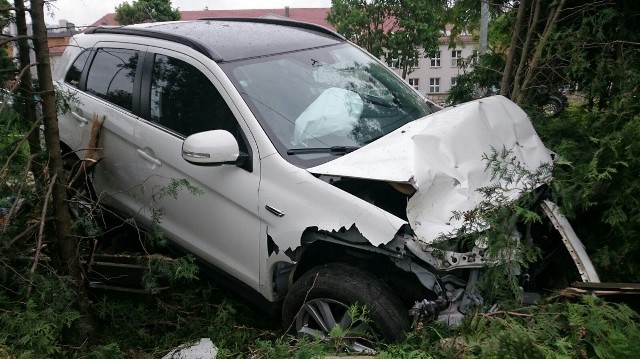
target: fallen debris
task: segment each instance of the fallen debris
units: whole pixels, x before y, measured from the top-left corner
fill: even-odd
[[[161,359],[215,359],[217,355],[218,350],[209,338],[201,338],[197,343],[193,344],[186,344],[179,347],[171,351]]]

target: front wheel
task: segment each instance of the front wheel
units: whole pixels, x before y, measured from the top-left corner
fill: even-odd
[[[315,267],[303,275],[291,286],[284,301],[282,317],[285,330],[292,329],[300,336],[309,336],[328,338],[335,334],[334,327],[340,325],[340,333],[347,338],[352,349],[356,351],[371,351],[371,343],[381,339],[389,341],[400,341],[410,326],[408,311],[391,289],[378,279],[364,270],[340,263],[332,263]],[[352,318],[352,314],[356,314],[356,318]]]

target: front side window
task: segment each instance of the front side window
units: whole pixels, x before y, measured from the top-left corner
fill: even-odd
[[[132,111],[133,103],[133,89],[139,54],[137,50],[106,48],[102,48],[97,50],[96,54],[88,73],[86,91],[127,110]]]
[[[407,123],[430,113],[428,106],[407,84],[370,56],[347,43],[322,48],[310,49],[259,58],[242,60],[221,64],[221,68],[227,73],[282,156],[289,161],[302,167],[312,166],[332,160],[337,156],[361,147],[391,132]]]
[[[87,61],[89,57],[90,52],[89,50],[85,50],[78,56],[68,71],[65,78],[65,82],[66,82],[75,87],[78,87],[79,82],[83,71]]]
[[[199,70],[193,66],[181,60],[156,53],[153,67],[150,100],[150,114],[151,120],[185,137],[195,133],[218,129],[226,130],[235,135],[241,145],[238,124],[231,110],[209,79]]]

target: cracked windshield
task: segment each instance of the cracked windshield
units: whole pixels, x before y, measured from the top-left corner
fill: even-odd
[[[290,162],[303,167],[323,163],[368,144],[409,122],[429,114],[430,110],[422,98],[382,65],[351,45],[343,44],[223,64],[223,68],[228,73],[279,151]]]

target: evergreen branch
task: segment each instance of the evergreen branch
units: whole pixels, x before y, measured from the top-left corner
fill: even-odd
[[[33,223],[23,231],[12,239],[11,240],[10,242],[3,247],[3,250],[6,250],[10,248],[16,243],[25,237],[29,235],[32,231],[38,227],[39,223]]]

